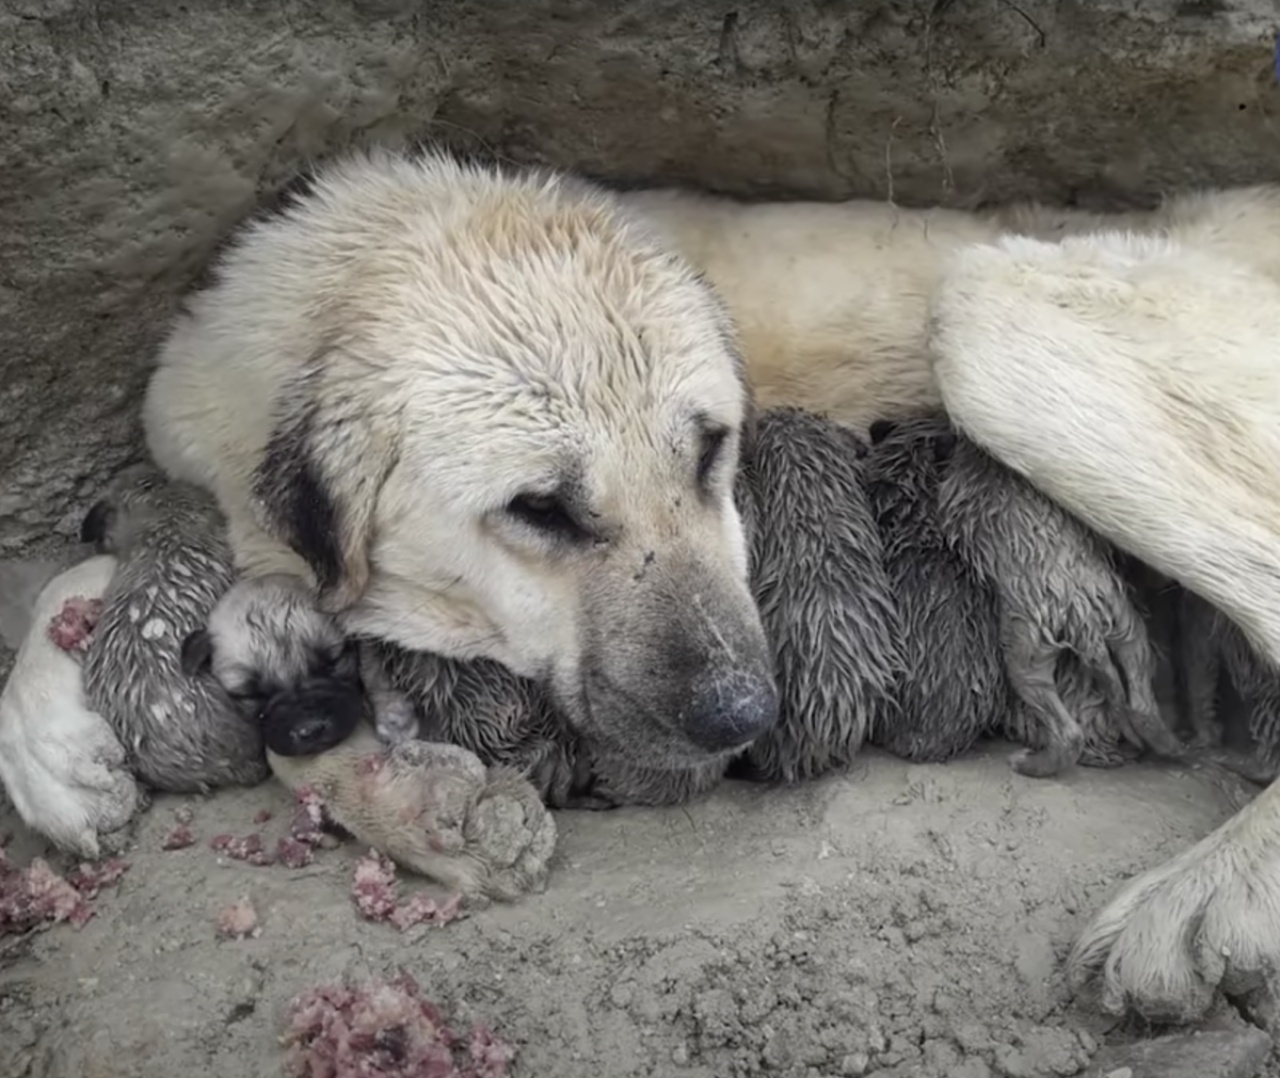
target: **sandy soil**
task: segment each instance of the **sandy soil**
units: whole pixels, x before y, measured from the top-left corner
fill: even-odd
[[[356,846],[320,851],[309,868],[257,867],[223,858],[207,845],[218,832],[251,833],[259,809],[276,813],[260,830],[273,841],[291,816],[291,799],[277,783],[201,799],[160,798],[140,822],[125,880],[96,899],[96,916],[81,930],[62,924],[26,937],[0,939],[0,1074],[10,1078],[270,1077],[281,1073],[280,1033],[289,999],[316,983],[410,971],[459,1028],[485,1021],[518,1050],[512,1074],[542,1078],[728,1078],[741,1075],[973,1078],[1110,1073],[1090,1064],[1099,1048],[1149,1033],[1069,1003],[1059,965],[1074,930],[1120,878],[1166,857],[1228,816],[1247,790],[1186,769],[1137,764],[1112,772],[1078,770],[1059,780],[1022,779],[1007,768],[1003,744],[944,766],[912,765],[870,751],[852,773],[788,790],[729,784],[710,799],[681,809],[561,815],[558,861],[547,892],[448,924],[400,931],[360,919],[349,896]],[[257,939],[218,940],[216,913],[243,896],[252,901],[262,924]],[[194,808],[195,847],[167,852],[160,847],[182,804]],[[0,808],[0,835],[11,829],[10,856],[23,864],[44,847]]]

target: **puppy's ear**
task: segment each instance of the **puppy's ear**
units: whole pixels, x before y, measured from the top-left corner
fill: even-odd
[[[79,536],[80,543],[93,545],[99,552],[103,552],[107,537],[116,520],[116,510],[114,504],[108,499],[104,498],[93,504],[82,520]]]
[[[208,670],[212,662],[212,639],[207,629],[199,629],[187,634],[182,643],[180,653],[180,663],[182,671],[187,677],[194,677]]]
[[[347,359],[339,349],[319,353],[276,403],[276,423],[254,477],[254,492],[263,526],[305,560],[317,578],[319,610],[335,615],[359,601],[368,585],[375,513],[379,494],[397,459],[397,441],[375,409],[377,402],[361,393],[359,381],[336,378]]]
[[[886,438],[896,428],[897,424],[894,420],[881,419],[873,422],[868,429],[868,433],[869,439],[872,445],[878,444]]]

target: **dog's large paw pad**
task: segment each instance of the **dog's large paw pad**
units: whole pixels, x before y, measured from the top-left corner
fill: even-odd
[[[1280,864],[1272,857],[1248,858],[1234,842],[1215,833],[1173,861],[1130,882],[1095,918],[1077,940],[1068,961],[1069,974],[1077,989],[1096,982],[1102,1007],[1115,1015],[1130,1010],[1149,1020],[1182,1023],[1198,1018],[1209,1006],[1217,988],[1234,995],[1272,984],[1280,970]]]

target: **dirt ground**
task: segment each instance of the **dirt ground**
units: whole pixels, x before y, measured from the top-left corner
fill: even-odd
[[[281,834],[291,814],[290,796],[276,783],[201,799],[162,797],[140,821],[124,880],[98,897],[91,922],[0,940],[0,1074],[10,1078],[246,1078],[281,1074],[279,1037],[290,998],[315,984],[409,970],[459,1029],[483,1020],[517,1049],[513,1075],[542,1078],[729,1078],[741,1075],[973,1078],[1097,1074],[1144,1078],[1140,1070],[1098,1070],[1097,1049],[1150,1033],[1070,1004],[1059,967],[1073,933],[1119,879],[1168,856],[1224,819],[1248,792],[1201,772],[1144,763],[1109,772],[1080,769],[1055,781],[1021,778],[1006,767],[1007,746],[996,744],[948,765],[913,765],[870,751],[852,773],[786,790],[729,784],[706,801],[678,809],[561,815],[558,860],[547,892],[445,925],[399,930],[360,919],[349,894],[356,846],[320,851],[309,868],[257,867],[224,858],[207,844],[218,832]],[[245,896],[259,912],[262,934],[242,941],[217,940],[213,922],[220,909]],[[193,806],[197,845],[168,852],[160,846],[182,804]],[[0,830],[15,832],[8,851],[21,864],[44,849],[4,806]],[[252,822],[262,808],[276,815],[259,829]]]

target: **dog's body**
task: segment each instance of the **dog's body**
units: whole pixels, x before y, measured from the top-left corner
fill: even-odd
[[[1271,357],[1280,317],[1280,191],[1262,188],[1179,198],[1123,223],[1165,239],[1146,246],[1093,234],[1107,222],[1074,213],[1022,210],[978,216],[861,205],[760,208],[658,191],[609,199],[581,185],[505,180],[490,172],[380,158],[327,173],[314,196],[245,234],[167,343],[145,404],[148,443],[162,467],[212,489],[230,520],[236,557],[253,572],[286,564],[316,575],[327,606],[370,635],[460,658],[494,658],[522,676],[548,677],[575,727],[653,762],[729,753],[769,730],[776,707],[762,632],[746,589],[745,547],[728,480],[745,411],[728,320],[683,265],[623,222],[650,223],[711,280],[737,317],[749,380],[763,405],[799,405],[858,425],[943,404],[961,430],[1119,547],[1206,596],[1272,658],[1280,658],[1280,512],[1275,501],[1280,368]],[[1103,969],[1111,1003],[1182,1017],[1198,1013],[1225,972],[1280,964],[1280,790],[1272,789],[1206,842],[1127,888],[1079,940],[1076,969]],[[996,239],[1003,230],[1066,240],[1061,245]]]
[[[33,607],[31,623],[0,697],[0,778],[22,821],[60,847],[84,858],[97,858],[103,849],[113,849],[144,800],[127,765],[125,750],[107,721],[89,707],[84,693],[80,658],[59,646],[49,635],[50,624],[68,601],[102,599],[117,568],[114,557],[97,555],[58,574],[40,590]]]
[[[1170,754],[1181,748],[1166,725],[1155,697],[1155,661],[1141,616],[1105,544],[1064,511],[966,437],[958,435],[939,488],[939,510],[944,534],[952,547],[996,594],[1006,676],[1021,706],[1014,709],[1010,720],[1019,727],[1015,740],[1034,747],[1014,756],[1014,768],[1028,775],[1053,775],[1079,761],[1104,765],[1119,762],[1118,732],[1125,731],[1134,745]]]
[[[86,513],[80,538],[117,558],[118,568],[105,595],[103,615],[83,661],[86,699],[110,724],[129,755],[131,768],[148,786],[163,791],[202,792],[225,785],[255,785],[268,775],[259,728],[241,715],[234,701],[213,681],[193,677],[182,666],[183,645],[190,634],[204,628],[213,609],[234,581],[233,561],[222,517],[211,495],[191,484],[169,481],[149,465],[130,467],[116,477],[109,492]]]

